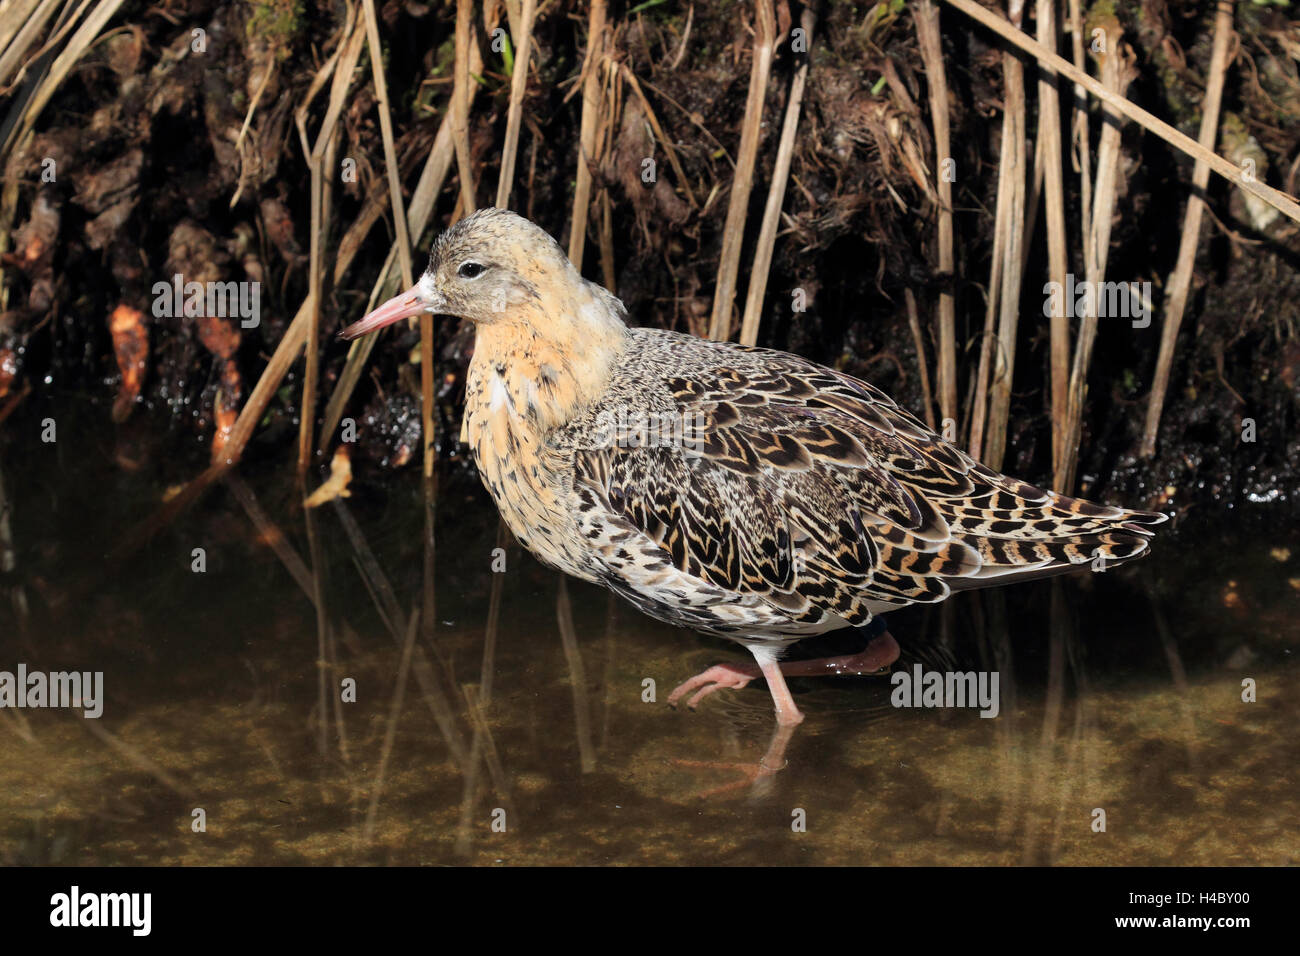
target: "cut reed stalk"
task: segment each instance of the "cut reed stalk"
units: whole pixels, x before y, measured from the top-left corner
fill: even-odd
[[[752,266],[740,334],[740,344],[750,346],[756,344],[779,221],[785,196],[812,53],[811,47],[815,16],[813,9],[809,7],[804,10],[801,20],[806,46],[804,57],[792,80],[782,131]]]
[[[1043,179],[1048,258],[1048,280],[1065,286],[1068,266],[1063,174],[1064,167],[1059,94],[1056,71],[1040,63],[1038,90],[1038,124],[1039,170]],[[1066,434],[1070,336],[1068,317],[1063,309],[1050,317],[1050,414],[1052,425],[1053,463],[1059,461]],[[1037,35],[1040,44],[1054,53],[1057,45],[1056,0],[1037,0]]]
[[[307,349],[301,402],[297,471],[301,485],[312,458],[312,437],[316,406],[319,356],[320,306],[323,290],[323,261],[325,240],[324,185],[325,176],[324,159],[343,109],[365,38],[364,25],[359,18],[350,19],[352,32],[333,74],[330,96],[322,126],[307,156],[310,175],[310,245],[308,294],[305,305]],[[306,145],[305,104],[298,114],[299,132]],[[230,458],[228,449],[214,446],[214,453]],[[238,428],[238,419],[231,435],[232,440]]]
[[[1207,163],[1198,159],[1194,168],[1177,261],[1168,285],[1163,326],[1153,385],[1148,401],[1140,454],[1148,458],[1154,455],[1159,424],[1171,372],[1177,338],[1188,298],[1204,212],[1203,196],[1207,187],[1210,169]],[[1229,50],[1232,44],[1234,7],[1232,0],[1219,0],[1216,11],[1215,30],[1198,142],[1208,150],[1213,150],[1216,140],[1225,79],[1229,64]]]
[[[568,247],[568,257],[576,269],[582,270],[591,197],[592,177],[591,164],[597,161],[597,139],[604,103],[601,95],[604,52],[604,37],[606,21],[606,0],[592,0],[589,13],[587,49],[582,72],[582,110],[579,149],[575,174],[575,188]]]
[[[496,199],[496,206],[503,209],[508,208],[514,178],[524,95],[526,91],[535,7],[535,0],[523,0],[520,20],[514,42],[514,61],[506,127]]]
[[[921,0],[914,10],[914,23],[921,55],[926,74],[935,150],[935,175],[938,198],[937,222],[938,268],[940,286],[936,308],[938,331],[937,380],[940,418],[955,422],[958,414],[956,361],[955,300],[951,289],[955,269],[951,179],[947,175],[943,165],[951,159],[949,119],[949,97],[942,55],[939,11],[931,0]]]
[[[61,0],[3,0],[0,4],[0,86],[4,86],[14,74],[19,64],[53,15]]]
[[[1009,235],[1013,228],[1019,228],[1020,223],[1012,223],[1010,215],[1011,190],[1008,184],[1010,173],[1008,155],[1007,115],[1004,111],[1002,134],[1002,156],[999,163],[994,222],[994,231],[989,282],[986,295],[984,328],[980,341],[980,353],[973,395],[968,403],[970,428],[968,448],[973,457],[981,458],[984,445],[988,406],[989,385],[997,340],[996,326],[1002,289],[1002,274],[1006,260],[1005,253]]]
[[[1086,277],[1093,269],[1092,256],[1093,250],[1089,240],[1092,232],[1093,176],[1087,88],[1076,81],[1073,88],[1072,131],[1072,160],[1079,177],[1081,246],[1083,254],[1083,269]],[[1072,443],[1071,404],[1072,400],[1068,378],[1060,441],[1053,446],[1052,484],[1055,491],[1064,493],[1067,481],[1068,461],[1077,454],[1077,448]],[[1083,40],[1084,24],[1081,0],[1068,0],[1071,20],[1071,48],[1074,65],[1079,71],[1086,71],[1087,61]]]
[[[1092,211],[1092,167],[1087,90],[1076,81],[1074,88],[1072,139],[1073,161],[1080,177],[1081,217],[1081,242],[1086,254],[1087,238],[1091,233]],[[1083,43],[1083,18],[1081,0],[1069,0],[1072,24],[1072,55],[1076,68],[1082,71],[1086,70],[1086,56]]]
[[[1006,170],[1006,178],[1000,180],[1001,186],[1010,190],[1006,208],[1007,224],[1003,248],[1002,288],[1000,295],[1000,318],[988,421],[988,431],[983,462],[995,470],[1001,469],[1004,456],[1016,352],[1022,270],[1023,224],[1025,220],[1026,160],[1026,111],[1023,64],[1016,55],[1006,51],[1003,56],[1005,84],[1004,120],[1000,163]],[[1013,20],[1018,27],[1023,6],[1020,0],[1011,0]]]
[[[741,252],[761,133],[763,110],[767,92],[776,33],[776,22],[771,0],[755,0],[756,22],[750,80],[733,182],[725,221],[709,331],[709,338],[721,341],[729,338]]]
[[[615,268],[615,254],[613,233],[612,200],[607,189],[600,192],[601,219],[599,229],[599,243],[602,283],[606,289],[617,294],[617,284]]]
[[[1294,198],[1255,180],[1243,178],[1239,167],[1223,157],[1205,148],[1188,136],[1099,82],[1085,72],[1039,44],[972,0],[943,0],[1026,52],[1052,67],[1081,86],[1115,112],[1134,122],[1194,159],[1204,159],[1212,169],[1235,186],[1253,195],[1277,209],[1296,222],[1300,222],[1300,206]]]
[[[453,130],[459,180],[462,216],[467,216],[477,209],[468,131],[470,92],[469,53],[473,0],[457,0],[457,11],[455,33],[454,83],[452,97]]]
[[[414,283],[411,250],[411,243],[403,210],[402,192],[399,167],[395,150],[391,116],[374,0],[364,0],[365,25],[381,129],[381,136],[384,149],[391,208],[392,208],[399,262],[404,284],[408,287]]]
[[[24,109],[20,121],[10,128],[9,134],[0,146],[0,162],[7,158],[11,144],[22,141],[28,132],[33,129],[40,114],[76,64],[122,5],[123,0],[100,0],[72,36],[62,51],[54,60],[47,75],[42,79]]]
[[[1043,195],[1044,166],[1042,137],[1036,137],[1034,152],[1030,165],[1031,173],[1028,178],[1026,206],[1026,218],[1023,226],[1022,257],[1022,276],[1027,268],[1037,224],[1038,207]]]
[[[320,164],[313,159],[310,165],[310,216],[311,232],[309,270],[309,288],[307,302],[308,317],[307,340],[310,344],[306,350],[304,375],[300,407],[300,420],[297,468],[301,483],[312,458],[311,443],[315,414],[319,356],[319,339],[323,235],[321,235],[322,197],[322,175]],[[218,446],[214,445],[213,454],[219,453]]]
[[[453,122],[449,111],[444,116],[407,210],[410,236],[419,238],[423,234],[431,218],[436,198],[441,192],[454,158]],[[336,430],[344,409],[364,369],[378,336],[370,335],[355,340],[327,406],[321,431],[318,438],[318,445],[323,450]],[[372,288],[366,311],[370,310],[382,298],[397,290],[392,271],[396,263],[396,248],[394,244]],[[335,273],[336,284],[349,267],[360,246],[344,242],[340,244]],[[477,71],[482,67],[476,44],[471,44],[470,70]],[[471,89],[471,105],[478,88],[475,84]]]
[[[1106,271],[1117,187],[1122,122],[1120,113],[1107,105],[1103,106],[1104,125],[1099,139],[1096,180],[1092,208],[1092,228],[1086,240],[1085,255],[1087,288],[1099,290]],[[1063,459],[1058,478],[1061,492],[1067,493],[1071,490],[1077,465],[1087,374],[1098,329],[1098,296],[1093,296],[1091,308],[1081,318],[1072,364],[1068,395],[1066,429],[1063,444]],[[1105,24],[1107,47],[1101,58],[1101,71],[1106,88],[1121,97],[1135,74],[1120,48],[1121,30],[1118,20],[1110,18]]]
[[[932,431],[936,427],[934,418],[930,379],[924,345],[924,338],[921,328],[915,298],[910,288],[904,288],[904,296],[908,319],[916,352],[923,397],[923,414],[927,425]]]

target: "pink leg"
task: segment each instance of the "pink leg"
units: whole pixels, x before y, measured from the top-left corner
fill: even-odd
[[[803,716],[795,705],[784,680],[784,676],[833,676],[874,674],[891,665],[899,656],[900,650],[892,635],[887,631],[875,638],[858,654],[824,658],[815,660],[778,663],[772,655],[766,662],[754,651],[758,664],[727,663],[714,666],[679,685],[670,695],[668,703],[673,706],[688,693],[695,691],[686,703],[693,710],[704,696],[723,688],[742,688],[761,675],[767,680],[776,706],[778,723],[785,721],[793,725],[802,721]]]
[[[897,643],[887,631],[874,639],[858,654],[780,664],[771,649],[761,647],[751,648],[756,664],[728,663],[714,666],[678,686],[671,694],[668,703],[674,706],[689,693],[687,704],[693,709],[701,699],[714,691],[724,687],[741,688],[760,676],[767,681],[776,709],[776,728],[766,754],[758,763],[676,760],[679,765],[701,769],[724,769],[739,773],[739,779],[699,794],[700,798],[708,798],[750,786],[753,796],[760,796],[771,787],[773,776],[786,765],[785,753],[796,726],[804,719],[786,685],[785,676],[822,676],[878,673],[894,662],[900,654]]]
[[[781,726],[791,726],[799,724],[804,720],[804,716],[797,707],[785,681],[781,666],[772,651],[759,648],[751,648],[769,688],[775,704],[777,724]]]
[[[900,655],[900,649],[892,635],[887,631],[874,638],[861,652],[856,654],[780,664],[781,672],[787,676],[855,676],[875,674],[893,664]]]
[[[696,691],[687,702],[687,706],[694,709],[702,698],[719,689],[728,687],[740,689],[762,674],[754,664],[738,664],[728,663],[714,666],[678,685],[672,692],[668,700],[669,705],[675,707],[681,698],[692,691]]]

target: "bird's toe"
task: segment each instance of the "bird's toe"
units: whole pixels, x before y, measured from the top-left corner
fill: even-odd
[[[716,665],[680,684],[670,695],[668,701],[670,706],[676,707],[683,697],[691,695],[686,702],[687,708],[694,709],[702,699],[717,690],[725,688],[741,689],[759,675],[754,667],[732,664]]]

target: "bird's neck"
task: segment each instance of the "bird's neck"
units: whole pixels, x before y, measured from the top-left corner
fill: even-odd
[[[578,278],[563,299],[555,296],[515,309],[497,321],[476,326],[475,349],[467,378],[467,395],[461,438],[470,447],[480,475],[510,529],[525,546],[538,539],[539,529],[560,529],[573,517],[556,497],[556,471],[563,466],[547,443],[548,435],[602,398],[628,347],[629,333],[623,322],[621,303],[606,291]],[[551,563],[573,574],[584,575],[579,557],[558,552],[548,553]]]
[[[579,278],[565,289],[512,308],[500,320],[476,326],[475,348],[469,371],[466,416],[470,425],[485,425],[500,414],[518,421],[511,424],[544,433],[563,425],[603,395],[626,349],[629,337],[619,301],[604,289]]]

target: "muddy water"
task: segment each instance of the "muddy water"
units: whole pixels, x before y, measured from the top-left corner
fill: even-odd
[[[889,678],[791,680],[806,719],[789,744],[786,767],[756,792],[742,772],[764,754],[772,730],[770,700],[762,683],[713,695],[693,714],[664,704],[673,685],[714,662],[744,659],[742,650],[648,620],[590,585],[570,581],[571,640],[565,643],[558,577],[512,545],[505,549],[494,642],[488,640],[497,518],[472,477],[445,478],[437,507],[436,628],[431,638],[416,628],[408,667],[401,650],[421,587],[423,516],[414,474],[354,483],[352,499],[314,513],[322,615],[289,568],[313,558],[296,491],[269,463],[245,468],[246,487],[220,485],[133,554],[107,556],[191,467],[161,461],[124,471],[108,440],[89,435],[6,449],[0,467],[11,515],[13,566],[0,583],[0,669],[102,671],[103,716],[93,721],[63,710],[0,711],[0,860],[10,863],[133,864],[1294,864],[1300,861],[1300,664],[1300,542],[1265,510],[1182,524],[1139,567],[955,598],[947,608],[899,612],[889,622],[905,653],[897,668],[998,671],[1001,712],[988,720],[972,709],[893,707]],[[831,654],[863,646],[851,633],[811,649]],[[1243,680],[1253,681],[1257,700],[1243,703]]]

